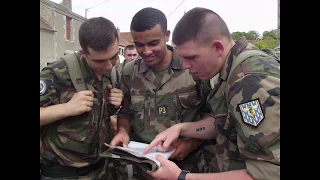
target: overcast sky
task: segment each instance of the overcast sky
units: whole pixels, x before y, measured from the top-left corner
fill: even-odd
[[[87,14],[87,18],[101,16],[110,19],[118,28],[119,26],[121,32],[129,32],[131,20],[136,12],[145,7],[153,7],[162,11],[166,14],[168,21],[168,29],[173,31],[176,23],[182,16],[185,10],[187,11],[195,7],[204,7],[212,10],[219,14],[226,22],[229,28],[230,32],[255,30],[262,34],[265,30],[277,29],[278,17],[278,0],[106,0],[72,0],[73,13],[74,12],[85,17],[85,9],[90,8]],[[63,0],[52,0],[54,2],[59,3]]]

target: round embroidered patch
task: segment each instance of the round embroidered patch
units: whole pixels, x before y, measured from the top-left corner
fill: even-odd
[[[47,90],[47,86],[46,82],[42,79],[40,79],[40,96],[44,94]]]

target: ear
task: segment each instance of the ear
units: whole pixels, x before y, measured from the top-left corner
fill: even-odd
[[[165,33],[166,38],[166,42],[168,42],[170,38],[170,32],[171,34],[170,30],[166,30],[168,31]]]
[[[82,57],[86,58],[86,53],[82,50],[84,49],[80,49],[79,51]]]
[[[215,50],[218,56],[219,57],[223,56],[225,47],[224,46],[223,42],[218,40],[214,40],[212,43],[212,47],[216,49]]]

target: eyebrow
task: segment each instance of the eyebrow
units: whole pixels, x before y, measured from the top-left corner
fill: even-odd
[[[145,43],[148,44],[160,41],[159,39],[154,39],[156,40],[153,40],[149,42]],[[134,42],[135,43],[142,44],[144,44],[136,41],[134,41]]]
[[[159,42],[161,40],[154,40],[147,43],[150,44],[155,42]]]
[[[189,59],[193,59],[197,57],[199,55],[193,55],[191,56],[183,56],[183,58]]]
[[[104,60],[106,59],[91,59],[94,61],[99,61]],[[115,58],[118,54],[118,53],[119,52],[115,53],[116,54],[109,59],[111,59]]]

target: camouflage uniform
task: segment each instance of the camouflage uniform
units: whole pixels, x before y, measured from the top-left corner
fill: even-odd
[[[260,49],[265,52],[269,55],[275,57],[273,58],[277,58],[280,62],[280,46],[277,46],[277,47],[273,49],[269,48],[266,48]]]
[[[279,59],[280,59],[280,45],[279,45],[273,49]]]
[[[216,140],[212,140],[210,139],[205,141],[203,147],[203,151],[205,163],[205,173],[212,173],[219,172],[218,168],[216,167],[214,163],[212,163],[213,159],[215,158],[216,150]]]
[[[280,64],[274,59],[270,57],[256,56],[251,56],[234,68],[231,74],[229,74],[234,61],[237,56],[243,52],[252,49],[259,49],[248,42],[245,38],[239,39],[231,50],[223,67],[219,74],[219,78],[211,92],[208,96],[208,104],[211,108],[212,113],[214,118],[217,132],[216,156],[214,162],[220,171],[224,171],[242,169],[247,169],[248,173],[255,179],[279,179],[280,173]],[[225,82],[229,77],[229,83]],[[226,89],[227,86],[231,88]]]
[[[216,150],[216,140],[214,139],[208,139],[203,142],[203,152],[205,163],[205,173],[210,173],[219,172],[218,167],[216,167],[214,163],[212,163],[213,160],[215,156]],[[205,98],[207,97],[211,90],[211,85],[210,87],[211,81],[201,81],[201,89],[202,97]],[[205,106],[201,108],[201,110],[203,115],[202,119],[207,118],[205,117],[211,113],[210,107]],[[215,77],[217,78],[211,78],[213,79],[217,79],[218,76]],[[205,99],[202,103],[206,103]]]
[[[122,71],[122,75],[121,79],[124,87],[122,89],[124,96],[122,107],[118,115],[127,118],[131,123],[132,131],[131,138],[133,140],[145,143],[149,143],[154,139],[157,134],[178,123],[185,122],[196,121],[202,119],[199,109],[201,103],[200,88],[189,72],[188,70],[183,70],[178,56],[171,46],[166,47],[173,52],[173,57],[171,63],[165,71],[163,78],[156,76],[152,69],[147,66],[142,59],[135,60],[128,63]],[[182,161],[174,161],[180,168],[194,172],[204,172],[204,160],[200,145],[196,150],[192,152]],[[139,168],[135,168],[138,172],[137,178],[141,180],[143,175],[146,179],[153,179],[143,171],[139,171]],[[130,66],[130,63],[134,63],[133,70],[126,71],[126,68]]]
[[[109,117],[115,110],[107,103],[103,103],[103,99],[108,103],[108,92],[109,90],[107,86],[111,81],[109,76],[105,76],[103,79],[103,83],[97,79],[93,71],[88,65],[85,60],[81,57],[79,61],[84,80],[88,90],[92,91],[94,95],[94,101],[91,111],[77,116],[71,116],[41,127],[40,131],[45,132],[40,149],[40,163],[57,167],[63,166],[81,168],[98,162],[100,164],[98,170],[93,171],[87,175],[72,177],[75,179],[98,179],[97,177],[103,169],[105,159],[99,158],[98,154],[106,150],[105,142],[110,142],[113,136],[110,126]],[[40,73],[40,86],[43,85],[46,89],[43,94],[40,93],[40,107],[46,107],[51,105],[60,104],[68,102],[76,91],[72,83],[65,61],[61,59],[43,69]],[[49,178],[43,177],[43,179],[51,179]]]
[[[126,63],[127,65],[126,60],[125,58],[124,61],[121,63],[120,64],[118,68],[118,71],[121,76],[121,74],[122,70],[125,65]]]

